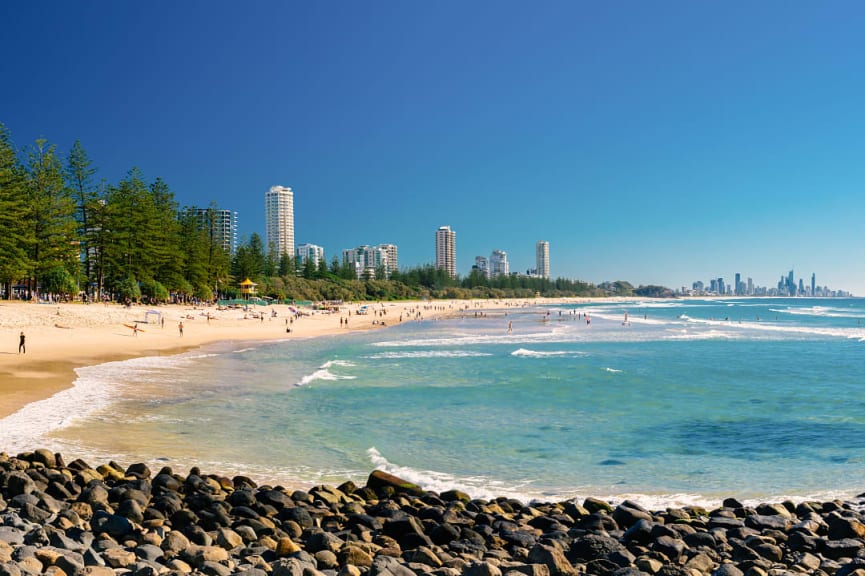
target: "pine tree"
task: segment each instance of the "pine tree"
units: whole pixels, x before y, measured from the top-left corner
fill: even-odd
[[[70,194],[77,206],[78,237],[83,261],[83,273],[85,281],[89,283],[93,281],[93,261],[95,253],[92,248],[92,239],[97,231],[94,226],[94,212],[99,209],[97,191],[92,179],[96,170],[80,142],[76,140],[70,152],[67,163],[65,177]]]
[[[61,268],[77,275],[79,247],[76,232],[75,205],[64,182],[62,166],[55,153],[55,147],[49,144],[43,139],[39,139],[29,153],[26,193],[28,211],[26,220],[31,236],[31,242],[28,248],[29,266],[34,292],[39,296],[41,279],[49,273],[55,273]]]
[[[27,235],[25,229],[25,207],[24,200],[26,183],[24,170],[19,161],[12,145],[9,133],[4,125],[0,123],[0,228],[3,232],[0,236],[0,280],[3,284],[6,300],[12,297],[12,283],[24,277],[27,271]]]

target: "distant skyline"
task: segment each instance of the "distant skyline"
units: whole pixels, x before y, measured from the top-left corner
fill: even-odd
[[[115,184],[135,165],[151,180],[162,176],[180,205],[217,206],[238,213],[239,235],[265,234],[264,194],[274,185],[290,187],[294,193],[294,242],[324,246],[328,257],[362,243],[397,243],[401,266],[435,263],[433,232],[446,223],[458,234],[456,272],[467,275],[476,256],[503,249],[515,271],[534,267],[537,239],[550,241],[551,275],[597,282],[620,280],[675,288],[737,273],[770,287],[792,266],[808,282],[813,271],[819,284],[865,296],[862,220],[865,209],[865,76],[861,72],[865,43],[861,31],[865,5],[851,1],[829,3],[781,2],[705,4],[682,1],[601,3],[556,1],[528,4],[513,1],[332,3],[195,1],[181,2],[48,2],[4,4],[3,62],[0,118],[21,148],[44,136],[65,156],[79,138],[104,180]]]

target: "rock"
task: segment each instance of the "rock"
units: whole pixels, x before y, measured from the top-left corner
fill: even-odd
[[[841,540],[847,538],[865,538],[865,525],[856,519],[845,517],[837,517],[830,520],[828,527],[828,538],[831,540]]]
[[[501,570],[496,566],[488,562],[473,562],[466,567],[462,574],[464,576],[502,576]]]
[[[274,551],[277,557],[281,558],[293,555],[301,551],[300,547],[288,537],[282,537],[277,542]]]
[[[426,565],[435,568],[442,566],[442,562],[436,554],[426,546],[419,546],[418,548],[404,551],[402,555],[403,559],[410,563],[414,563]]]
[[[568,555],[570,560],[575,561],[581,560],[585,562],[604,557],[610,553],[619,551],[624,549],[624,546],[612,537],[593,534],[589,534],[574,541],[570,548]]]
[[[469,503],[471,500],[470,496],[467,494],[458,490],[448,490],[440,494],[441,499],[447,502],[458,501],[465,503]]]
[[[644,520],[650,522],[653,520],[652,515],[643,510],[625,505],[626,504],[621,504],[613,511],[613,518],[619,526],[625,529],[630,527],[640,520]]]
[[[713,571],[711,576],[744,576],[744,572],[738,568],[734,565],[729,563],[720,565],[715,571]]]
[[[417,485],[380,470],[374,470],[369,476],[367,480],[366,486],[372,490],[377,492],[384,488],[391,488],[397,493],[402,492],[414,495],[420,495],[425,492]]]
[[[42,464],[47,468],[55,468],[57,463],[55,454],[49,450],[40,448],[34,451],[33,456],[33,461],[38,462]]]
[[[595,498],[590,497],[585,499],[583,503],[583,507],[591,513],[602,512],[613,513],[613,507],[608,503],[602,500]]]
[[[373,557],[359,546],[349,544],[339,551],[337,555],[338,561],[340,566],[345,566],[349,565],[359,567],[370,567],[373,563]]]
[[[531,563],[546,565],[550,572],[551,576],[575,576],[579,573],[571,564],[560,549],[554,547],[541,544],[533,546],[528,555],[527,560]]]
[[[838,540],[828,540],[824,542],[823,550],[826,557],[831,559],[850,558],[856,557],[859,551],[863,549],[863,543],[861,540],[849,538]]]
[[[652,548],[665,556],[673,562],[677,561],[684,551],[686,546],[683,540],[667,536],[661,536],[656,539],[652,545]]]
[[[113,568],[125,568],[133,564],[137,559],[134,552],[119,547],[117,548],[111,548],[106,550],[101,553],[101,557],[103,558],[107,565]]]

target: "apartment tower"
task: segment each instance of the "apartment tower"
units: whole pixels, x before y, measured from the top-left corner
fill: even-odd
[[[536,243],[536,274],[540,277],[546,279],[550,278],[549,247],[549,242],[541,240]]]
[[[215,243],[219,245],[223,250],[232,255],[236,254],[238,239],[238,213],[235,211],[220,209],[213,207],[208,208],[190,208],[191,212],[195,215],[201,227]]]
[[[280,186],[273,186],[266,194],[266,236],[267,250],[274,249],[279,257],[285,254],[291,257],[295,257],[294,230],[293,195],[291,188]]]
[[[436,268],[445,270],[452,279],[456,276],[455,234],[455,232],[448,226],[441,226],[436,232]]]

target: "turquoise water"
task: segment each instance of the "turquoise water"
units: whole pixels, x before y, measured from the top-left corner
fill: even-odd
[[[865,363],[865,301],[856,299],[734,299],[643,302],[506,309],[487,316],[404,324],[386,330],[305,341],[253,344],[226,343],[178,356],[134,360],[81,369],[76,390],[0,422],[0,434],[14,445],[50,444],[66,453],[122,461],[145,460],[182,467],[201,462],[210,470],[248,473],[290,484],[362,481],[373,467],[382,467],[434,489],[457,486],[476,496],[509,495],[525,499],[561,499],[591,495],[612,498],[635,497],[650,504],[715,502],[727,496],[756,500],[801,497],[853,496],[865,490],[865,399],[862,388]]]

